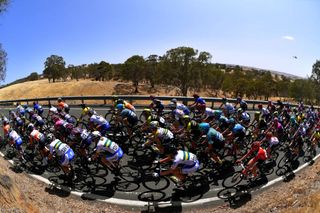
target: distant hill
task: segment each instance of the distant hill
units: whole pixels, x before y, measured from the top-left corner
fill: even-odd
[[[287,78],[295,80],[298,79],[303,79],[303,77],[298,76],[291,74],[283,72],[271,70],[263,69],[254,67],[246,66],[231,64],[226,64],[225,63],[226,67],[231,68],[235,68],[237,66],[241,67],[244,71],[252,71],[254,70],[262,72],[268,72],[268,71],[272,73],[273,74],[287,77]]]

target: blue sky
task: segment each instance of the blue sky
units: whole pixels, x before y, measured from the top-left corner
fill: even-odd
[[[315,0],[167,0],[32,0],[12,0],[6,13],[0,15],[0,41],[8,54],[7,73],[5,84],[28,75],[32,72],[43,73],[45,59],[52,54],[61,56],[65,59],[66,63],[75,65],[98,62],[102,60],[112,63],[121,63],[133,55],[137,54],[146,57],[152,54],[164,55],[167,50],[180,46],[189,46],[202,51],[208,51],[213,55],[212,62],[217,63],[225,63],[245,65],[285,72],[304,77],[311,74],[312,65],[320,58],[320,30],[319,26],[320,16],[320,1]],[[292,57],[297,55],[298,59]]]

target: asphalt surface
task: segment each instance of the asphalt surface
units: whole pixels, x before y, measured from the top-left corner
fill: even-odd
[[[167,188],[157,191],[151,191],[145,187],[143,183],[139,181],[133,183],[120,179],[121,180],[115,179],[113,174],[109,173],[106,177],[99,177],[99,173],[93,177],[88,178],[84,178],[74,186],[73,190],[92,195],[95,199],[105,199],[114,198],[126,200],[135,207],[134,202],[129,202],[130,201],[142,201],[153,202],[162,201],[171,203],[175,202],[188,204],[199,203],[204,200],[211,205],[222,204],[224,201],[217,198],[218,194],[223,192],[224,188],[222,184],[223,179],[219,179],[218,176],[206,178],[204,170],[193,174],[199,179],[199,183],[195,186],[182,190],[177,188],[171,179]],[[247,180],[243,180],[236,189],[240,191],[257,191],[268,183],[277,178],[283,170],[279,170],[279,168],[275,167],[272,173],[263,178],[259,178],[253,182]],[[31,172],[40,175],[57,184],[64,185],[66,184],[61,175],[61,172],[52,172],[35,170]],[[132,166],[132,157],[125,154],[123,159],[120,161],[122,166],[130,164]],[[306,162],[302,155],[295,164],[293,170]],[[70,114],[80,117],[80,109],[73,108]],[[106,112],[108,110],[99,108],[95,110],[103,116]],[[8,115],[9,108],[1,108],[0,112],[5,115]],[[277,164],[284,154],[283,152],[279,152],[279,155],[277,159]],[[235,167],[236,172],[242,168]],[[2,153],[6,154],[6,150],[2,150]],[[94,183],[91,182],[92,178],[94,179]],[[317,154],[319,153],[319,149],[317,149]]]

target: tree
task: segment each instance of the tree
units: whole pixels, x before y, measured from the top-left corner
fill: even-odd
[[[0,42],[0,81],[4,81],[6,76],[6,66],[7,56],[6,52],[2,49],[2,46]]]
[[[39,79],[39,76],[37,72],[33,72],[26,78],[30,81],[34,81]]]
[[[313,64],[311,78],[313,80],[317,83],[320,84],[320,60],[318,60],[314,63],[316,64]]]
[[[43,72],[44,76],[48,78],[48,79],[50,83],[51,79],[52,79],[54,83],[57,79],[64,78],[65,81],[66,75],[65,62],[62,56],[52,55],[51,56],[47,58],[44,64],[45,66],[45,68]]]
[[[146,70],[145,76],[146,80],[150,83],[152,89],[153,87],[154,89],[155,84],[158,80],[157,78],[158,66],[159,56],[157,55],[151,55],[147,57],[146,62]]]
[[[143,57],[138,55],[134,55],[126,60],[124,64],[124,68],[123,72],[122,77],[124,80],[128,80],[132,81],[133,85],[135,88],[135,93],[138,93],[138,86],[140,81],[144,79],[145,60],[144,59]]]
[[[0,81],[4,81],[6,76],[6,68],[7,54],[3,48],[2,50],[2,46],[0,42]],[[8,5],[9,1],[7,0],[0,0],[0,14],[5,11]]]
[[[194,88],[199,89],[199,84],[197,84],[200,79],[200,74],[199,69],[204,69],[211,58],[211,54],[203,52],[198,55],[201,56],[197,58],[198,51],[190,47],[179,47],[170,50],[162,57],[161,64],[161,68],[162,80],[169,85],[173,85],[179,87],[180,91],[183,96],[187,96],[189,88]]]
[[[0,13],[4,12],[8,6],[9,2],[8,0],[0,0]]]

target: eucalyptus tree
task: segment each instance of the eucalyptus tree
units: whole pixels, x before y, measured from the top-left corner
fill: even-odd
[[[139,82],[143,80],[145,77],[145,61],[143,57],[138,55],[134,55],[126,60],[124,64],[123,71],[122,75],[120,76],[125,80],[133,81],[132,82],[135,89],[134,93],[135,92],[136,93],[140,92],[138,90]]]
[[[50,82],[52,78],[53,83],[54,82],[59,79],[63,78],[65,80],[67,73],[66,69],[65,68],[65,64],[66,64],[63,58],[63,57],[56,55],[51,55],[51,56],[47,58],[44,64],[45,66],[45,68],[43,72],[44,76],[48,78],[49,82]]]

